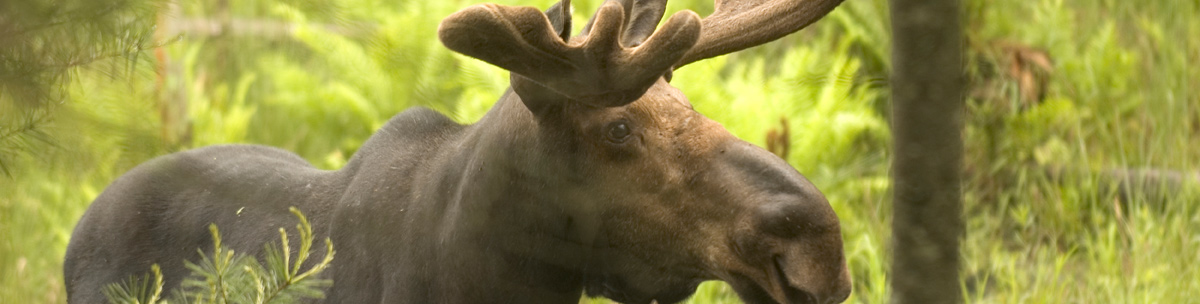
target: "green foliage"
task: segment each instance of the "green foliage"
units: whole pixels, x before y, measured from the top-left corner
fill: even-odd
[[[164,1],[149,0],[89,1],[70,0],[66,1],[0,1],[0,173],[10,176],[21,168],[10,168],[20,155],[53,146],[54,136],[44,125],[54,119],[53,112],[63,103],[71,99],[69,85],[80,67],[87,67],[106,75],[123,75],[135,70],[138,63],[145,64],[144,51],[155,48],[164,42],[151,39],[155,21],[153,13],[162,5]]]
[[[17,105],[31,107],[40,107],[50,103],[62,101],[66,96],[66,87],[62,85],[70,79],[72,69],[102,59],[116,57],[128,57],[135,60],[140,52],[157,46],[149,38],[155,21],[152,14],[163,3],[159,1],[122,0],[101,2],[91,1],[4,1],[0,3],[4,26],[0,31],[0,100],[7,106]]]
[[[163,288],[163,280],[160,267],[157,263],[151,266],[151,273],[138,277],[135,276],[124,282],[107,285],[103,291],[104,294],[110,303],[129,304],[150,304],[159,303]],[[214,236],[214,240],[219,239],[219,236]]]
[[[1195,173],[1200,155],[1193,145],[1200,133],[1200,98],[1188,88],[1200,85],[1196,70],[1187,67],[1200,59],[1200,46],[1184,40],[1169,41],[1163,37],[1195,35],[1200,26],[1193,17],[1200,9],[1195,1],[1152,1],[1135,5],[1110,1],[1085,2],[1069,1],[999,2],[969,1],[969,39],[973,54],[969,72],[975,86],[969,102],[967,141],[968,188],[964,196],[969,210],[968,233],[964,246],[968,298],[980,302],[1090,302],[1179,303],[1191,301],[1182,295],[1200,290],[1191,280],[1173,280],[1164,278],[1195,276],[1187,261],[1196,259],[1200,241],[1183,232],[1200,228],[1196,207],[1198,181],[1185,179],[1178,187],[1160,180],[1147,187],[1132,187],[1118,175],[1139,168]],[[1046,80],[1035,84],[1043,90],[1044,98],[1029,100],[1020,94],[1027,88],[1019,80],[1026,75]],[[1047,69],[1014,60],[1027,54],[1044,54],[1049,60]],[[1084,18],[1080,16],[1110,16],[1105,18]]]
[[[311,225],[299,210],[293,207],[289,209],[299,220],[296,229],[300,236],[300,246],[294,262],[287,232],[281,227],[280,231],[281,243],[265,243],[267,267],[252,257],[236,253],[222,245],[219,231],[215,223],[209,227],[214,242],[212,254],[201,253],[200,264],[185,261],[186,267],[191,270],[191,275],[182,282],[169,301],[161,300],[164,282],[158,264],[152,265],[151,274],[131,278],[127,281],[106,286],[104,292],[110,303],[143,303],[147,304],[162,303],[201,303],[218,304],[251,303],[259,304],[272,303],[295,303],[308,299],[319,299],[324,297],[323,289],[332,285],[330,280],[315,277],[330,265],[335,253],[330,239],[325,239],[326,251],[322,260],[310,266],[305,265],[311,254],[313,238]]]

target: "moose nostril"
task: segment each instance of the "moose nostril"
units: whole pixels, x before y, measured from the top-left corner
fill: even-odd
[[[781,282],[779,282],[783,289],[786,298],[789,303],[817,304],[821,304],[813,294],[802,289],[794,287],[789,281],[786,273],[784,270],[782,257],[776,255],[773,260],[775,269]]]
[[[848,289],[843,293],[840,293],[837,297],[833,298],[831,298],[825,303],[833,304],[845,302],[849,297],[850,293]]]
[[[826,292],[814,292],[793,285],[788,278],[787,273],[784,271],[786,262],[783,256],[776,255],[772,258],[777,277],[782,281],[779,282],[783,289],[786,300],[789,303],[822,304],[835,304],[844,302],[850,295],[849,286],[830,293],[826,289]]]
[[[810,293],[797,289],[793,289],[788,287],[794,291],[789,291],[788,295],[789,299],[788,300],[793,303],[819,304],[824,304],[817,301],[817,299]]]

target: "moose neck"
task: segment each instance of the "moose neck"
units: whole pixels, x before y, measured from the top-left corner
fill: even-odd
[[[467,127],[452,140],[446,141],[427,155],[432,164],[413,169],[421,179],[434,184],[413,188],[412,213],[401,215],[409,218],[414,227],[403,227],[415,233],[410,239],[430,246],[412,246],[434,249],[412,254],[439,261],[432,285],[434,302],[488,302],[508,296],[520,302],[538,299],[550,303],[575,303],[582,289],[582,268],[586,265],[591,232],[576,227],[598,227],[598,213],[563,202],[572,201],[568,194],[554,191],[573,179],[545,173],[562,171],[570,165],[542,135],[547,131],[511,90],[477,123]],[[472,294],[459,293],[454,290],[473,290]],[[472,297],[489,296],[483,300]]]

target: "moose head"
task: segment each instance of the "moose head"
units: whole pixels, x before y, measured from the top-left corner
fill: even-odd
[[[517,118],[538,138],[535,151],[543,166],[527,166],[523,175],[561,178],[554,196],[572,198],[561,202],[580,212],[573,218],[605,231],[582,231],[574,238],[595,249],[603,265],[588,265],[600,275],[585,283],[588,293],[631,302],[673,302],[691,294],[698,279],[719,279],[729,282],[747,301],[769,303],[842,301],[849,293],[849,277],[844,262],[838,220],[822,194],[806,179],[779,158],[730,135],[723,127],[693,110],[683,93],[669,85],[672,71],[689,63],[765,43],[798,30],[831,11],[840,1],[718,0],[715,13],[703,20],[690,10],[674,14],[656,31],[666,7],[666,0],[611,0],[604,3],[578,36],[572,38],[568,0],[543,13],[533,8],[487,4],[470,7],[444,20],[438,34],[448,48],[509,70],[513,93],[500,102],[520,101],[525,107]],[[598,247],[594,234],[606,237]]]
[[[749,303],[836,303],[848,298],[851,286],[837,217],[820,190],[783,160],[730,134],[720,125],[695,111],[682,93],[668,84],[672,71],[687,64],[771,41],[796,31],[831,11],[841,0],[717,0],[716,12],[703,20],[690,10],[676,13],[658,28],[667,0],[608,0],[576,37],[571,37],[570,2],[565,0],[548,10],[487,4],[470,7],[445,18],[438,31],[446,47],[511,71],[511,88],[479,122],[463,127],[428,109],[414,109],[398,115],[363,145],[344,169],[319,171],[291,153],[260,146],[218,146],[182,152],[145,163],[119,179],[95,200],[75,230],[64,267],[71,302],[98,302],[100,287],[160,263],[169,286],[187,273],[179,259],[197,259],[195,248],[207,248],[206,225],[215,223],[228,233],[225,243],[241,252],[261,254],[261,243],[271,240],[272,228],[288,221],[287,206],[296,206],[310,216],[318,237],[330,236],[339,254],[326,274],[334,281],[325,301],[348,303],[576,303],[581,292],[627,303],[675,303],[690,295],[703,280],[724,280]]]

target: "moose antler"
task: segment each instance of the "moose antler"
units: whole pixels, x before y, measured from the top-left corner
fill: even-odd
[[[730,53],[769,42],[795,32],[809,25],[827,14],[844,0],[716,0],[715,12],[702,20],[700,39],[674,67],[679,67],[697,61]],[[626,8],[626,16],[632,16],[622,43],[626,45],[637,45],[654,31],[654,27],[662,18],[666,5],[666,0],[608,0],[609,2],[618,1]],[[582,32],[587,33],[592,25],[590,21]]]
[[[844,0],[716,0],[714,13],[704,18],[702,22],[702,34],[699,41],[680,61],[675,67],[680,67],[693,62],[730,53],[769,42],[795,32],[814,22],[827,14]]]
[[[439,38],[450,49],[482,60],[510,71],[512,87],[527,103],[563,97],[595,106],[607,107],[625,105],[640,97],[657,79],[673,69],[703,59],[718,56],[775,40],[809,25],[835,8],[843,0],[716,0],[716,12],[702,20],[693,12],[684,10],[673,15],[659,30],[654,30],[665,10],[666,0],[607,0],[583,31],[583,36],[569,39],[569,0],[551,9],[552,18],[533,8],[485,4],[472,6],[447,17],[439,27]],[[563,25],[557,33],[552,22]]]
[[[641,44],[634,46],[623,46],[620,42],[625,26],[625,10],[620,3],[611,1],[604,4],[597,13],[592,27],[587,35],[566,41],[556,33],[547,17],[539,10],[529,7],[514,7],[491,4],[476,5],[455,13],[443,21],[439,29],[439,37],[448,48],[485,61],[514,73],[512,80],[513,89],[524,98],[545,96],[544,89],[573,100],[596,106],[610,107],[624,105],[638,98],[660,77],[682,58],[700,36],[700,19],[695,13],[687,11],[674,14],[660,30],[654,32]]]

